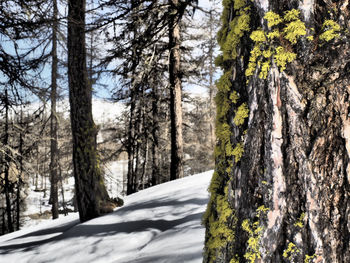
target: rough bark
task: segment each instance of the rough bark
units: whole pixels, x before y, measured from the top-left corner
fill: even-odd
[[[50,148],[50,156],[51,160],[50,165],[50,174],[51,188],[50,197],[52,205],[52,218],[55,219],[59,217],[58,206],[58,124],[56,108],[57,92],[57,72],[58,68],[57,47],[57,36],[58,24],[57,20],[58,16],[57,1],[53,0],[53,13],[52,36],[52,51],[51,55],[52,59],[51,80],[51,110],[50,135],[51,139],[50,140],[51,143]]]
[[[183,148],[182,125],[182,94],[180,60],[180,46],[181,42],[180,37],[180,27],[179,23],[182,15],[181,14],[180,6],[178,0],[169,1],[170,6],[169,29],[169,50],[170,54],[169,65],[170,97],[170,108],[171,130],[171,149],[170,180],[175,180],[184,176],[183,167]]]
[[[92,117],[92,92],[88,80],[86,65],[85,30],[85,0],[68,1],[69,8],[68,13],[68,73],[71,116],[71,123],[73,139],[73,158],[76,196],[79,213],[81,221],[86,221],[100,215],[102,211],[105,201],[109,199],[108,194],[105,188],[99,165],[99,160],[97,150],[96,136],[98,132]]]
[[[232,68],[230,79],[230,91],[236,91],[243,97],[246,89],[246,98],[249,114],[242,125],[237,125],[234,121],[230,121],[231,142],[233,146],[239,141],[243,142],[244,152],[241,159],[233,158],[234,165],[229,173],[219,172],[223,178],[220,185],[212,194],[227,187],[227,199],[234,215],[234,224],[228,226],[234,233],[234,239],[223,247],[209,251],[208,242],[212,236],[210,229],[211,220],[207,219],[207,255],[204,261],[225,262],[303,262],[350,262],[350,166],[349,161],[350,151],[350,114],[349,110],[350,80],[349,70],[350,66],[349,21],[350,7],[348,1],[251,1],[250,8],[250,31],[242,35],[237,46],[237,57],[224,63]],[[244,76],[250,57],[248,52],[253,48],[254,43],[249,37],[251,32],[259,28],[268,31],[267,24],[263,18],[267,11],[271,10],[283,16],[283,12],[297,7],[301,12],[300,18],[308,28],[314,28],[314,40],[310,41],[302,37],[295,44],[291,44],[281,37],[279,43],[297,54],[296,59],[282,72],[273,58],[266,79],[259,77],[260,66],[249,79]],[[337,22],[342,28],[338,36],[329,41],[322,41],[320,35],[326,30],[323,24],[327,19]],[[215,218],[220,216],[220,203],[213,199],[209,205],[213,211],[208,212]],[[228,119],[235,119],[239,110],[234,102],[226,115]],[[220,170],[221,158],[229,161],[232,157],[220,153],[217,157],[216,171]],[[232,1],[231,9],[226,9],[230,22],[237,14],[232,6],[239,1]]]

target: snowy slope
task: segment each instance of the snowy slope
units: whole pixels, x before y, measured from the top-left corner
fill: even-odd
[[[79,225],[78,215],[75,214],[0,237],[0,262],[14,262],[18,263],[25,262],[62,262],[66,263],[85,262],[145,263],[162,262],[170,263],[191,262],[201,262],[204,237],[204,230],[200,223],[208,200],[207,188],[211,177],[212,171],[204,173],[156,186],[126,197],[124,207],[118,208],[115,212]]]

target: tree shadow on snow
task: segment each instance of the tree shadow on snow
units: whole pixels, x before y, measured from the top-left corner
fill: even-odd
[[[150,209],[169,206],[180,207],[189,204],[193,205],[192,204],[200,206],[206,205],[208,202],[208,198],[192,198],[184,200],[178,200],[167,197],[163,197],[165,198],[160,198],[156,200],[151,200],[146,202],[140,203],[131,203],[131,204],[124,207],[119,208],[117,211],[121,213],[130,212],[128,211],[132,212],[136,210],[146,209]]]
[[[171,220],[158,219],[156,220],[140,220],[120,222],[113,224],[101,224],[97,225],[89,224],[79,224],[78,219],[62,226],[37,231],[24,235],[13,240],[21,241],[21,238],[41,236],[57,233],[62,233],[61,235],[37,241],[0,246],[0,254],[7,254],[19,249],[26,251],[32,250],[41,245],[66,239],[81,237],[87,237],[96,236],[101,237],[113,235],[120,233],[134,233],[146,231],[153,229],[163,232],[172,229],[176,230],[177,227],[183,224],[192,222],[192,224],[182,227],[185,229],[196,228],[200,228],[200,222],[203,213],[197,213],[193,214],[190,214],[179,219]],[[143,203],[135,203],[118,209],[112,213],[105,216],[122,215],[125,213],[138,210],[149,209],[165,206],[172,206],[177,207],[192,204],[200,206],[207,204],[208,198],[194,198],[187,200],[173,200],[169,198],[160,199]],[[197,208],[187,210],[188,214],[197,209]],[[172,215],[178,215],[175,211]],[[178,228],[179,232],[182,228]]]

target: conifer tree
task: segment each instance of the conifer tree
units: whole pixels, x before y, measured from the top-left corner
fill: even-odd
[[[217,38],[221,48],[221,55],[215,60],[224,72],[218,82],[216,135],[218,142],[215,152],[216,166],[210,187],[211,197],[204,218],[206,234],[204,262],[350,262],[349,226],[350,210],[349,182],[350,128],[348,100],[350,81],[349,16],[350,6],[348,1],[317,0],[313,1],[268,1],[223,0],[222,26]]]
[[[103,180],[99,163],[99,157],[97,151],[97,142],[96,144],[97,129],[92,117],[92,91],[88,79],[86,64],[85,31],[85,0],[71,0],[68,3],[68,68],[70,111],[73,140],[73,159],[76,195],[80,219],[82,222],[99,216],[103,211],[109,199]]]
[[[53,0],[52,39],[52,49],[51,54],[52,58],[51,79],[51,113],[50,142],[51,143],[50,150],[50,155],[51,159],[50,166],[50,180],[51,184],[50,197],[52,205],[52,218],[55,219],[59,217],[58,208],[58,164],[59,160],[58,155],[58,118],[56,110],[57,92],[58,63],[57,52],[57,46],[58,24],[58,11],[57,0]]]

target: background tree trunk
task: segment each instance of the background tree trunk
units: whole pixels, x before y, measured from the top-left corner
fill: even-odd
[[[152,141],[151,147],[152,157],[152,172],[151,185],[153,186],[157,184],[158,184],[159,180],[160,172],[160,164],[159,143],[159,111],[158,107],[159,101],[159,92],[156,84],[154,83],[152,87]]]
[[[73,159],[77,204],[81,221],[86,221],[100,215],[100,209],[104,201],[109,199],[108,194],[105,188],[99,164],[99,160],[97,150],[96,136],[98,132],[92,117],[92,92],[88,80],[86,65],[85,30],[85,0],[69,1],[68,20],[68,67],[69,93],[71,112],[71,121],[73,140]]]
[[[255,0],[241,5],[242,1],[225,2],[219,39],[223,54],[218,60],[225,73],[219,81],[217,134],[219,141],[216,151],[216,167],[210,188],[211,198],[204,220],[207,225],[205,262],[350,262],[350,168],[349,164],[350,148],[350,114],[349,110],[350,80],[349,17],[350,7],[348,1],[259,1]],[[296,54],[296,59],[282,70],[275,55],[271,57],[270,66],[265,78],[259,74],[262,70],[258,63],[251,77],[246,77],[251,51],[256,43],[249,35],[260,27],[265,33],[272,32],[264,18],[267,11],[272,11],[284,18],[283,22],[274,28],[284,29],[290,23],[283,12],[299,7],[301,20],[307,31],[293,43],[287,39],[287,33],[279,33],[279,39],[268,43],[273,52],[280,46]],[[340,25],[339,36],[326,40],[321,35],[334,27],[323,25],[328,19]],[[266,50],[262,44],[260,50]],[[249,111],[244,110],[244,103]]]
[[[182,15],[180,5],[178,0],[171,0],[170,3],[169,32],[169,50],[170,54],[169,69],[170,93],[170,108],[171,130],[171,149],[170,180],[174,180],[178,178],[182,178],[184,176],[183,165],[183,149],[182,126],[182,93],[180,65],[180,25],[179,25]]]
[[[52,61],[51,84],[51,119],[50,135],[51,139],[50,154],[51,159],[50,166],[51,191],[50,192],[50,200],[52,203],[52,218],[55,219],[59,217],[58,206],[58,122],[58,118],[56,110],[57,90],[57,71],[58,67],[57,48],[57,36],[58,22],[57,20],[58,16],[57,1],[53,0],[53,14],[52,37],[52,55],[51,53]]]
[[[8,232],[13,232],[14,228],[12,218],[12,210],[11,197],[10,195],[12,191],[11,187],[12,189],[11,183],[9,178],[10,174],[11,159],[10,155],[9,144],[9,106],[10,108],[9,101],[8,91],[9,90],[5,89],[5,127],[3,145],[7,147],[7,149],[5,149],[5,153],[4,184],[4,188],[6,204],[7,222],[7,226]]]

